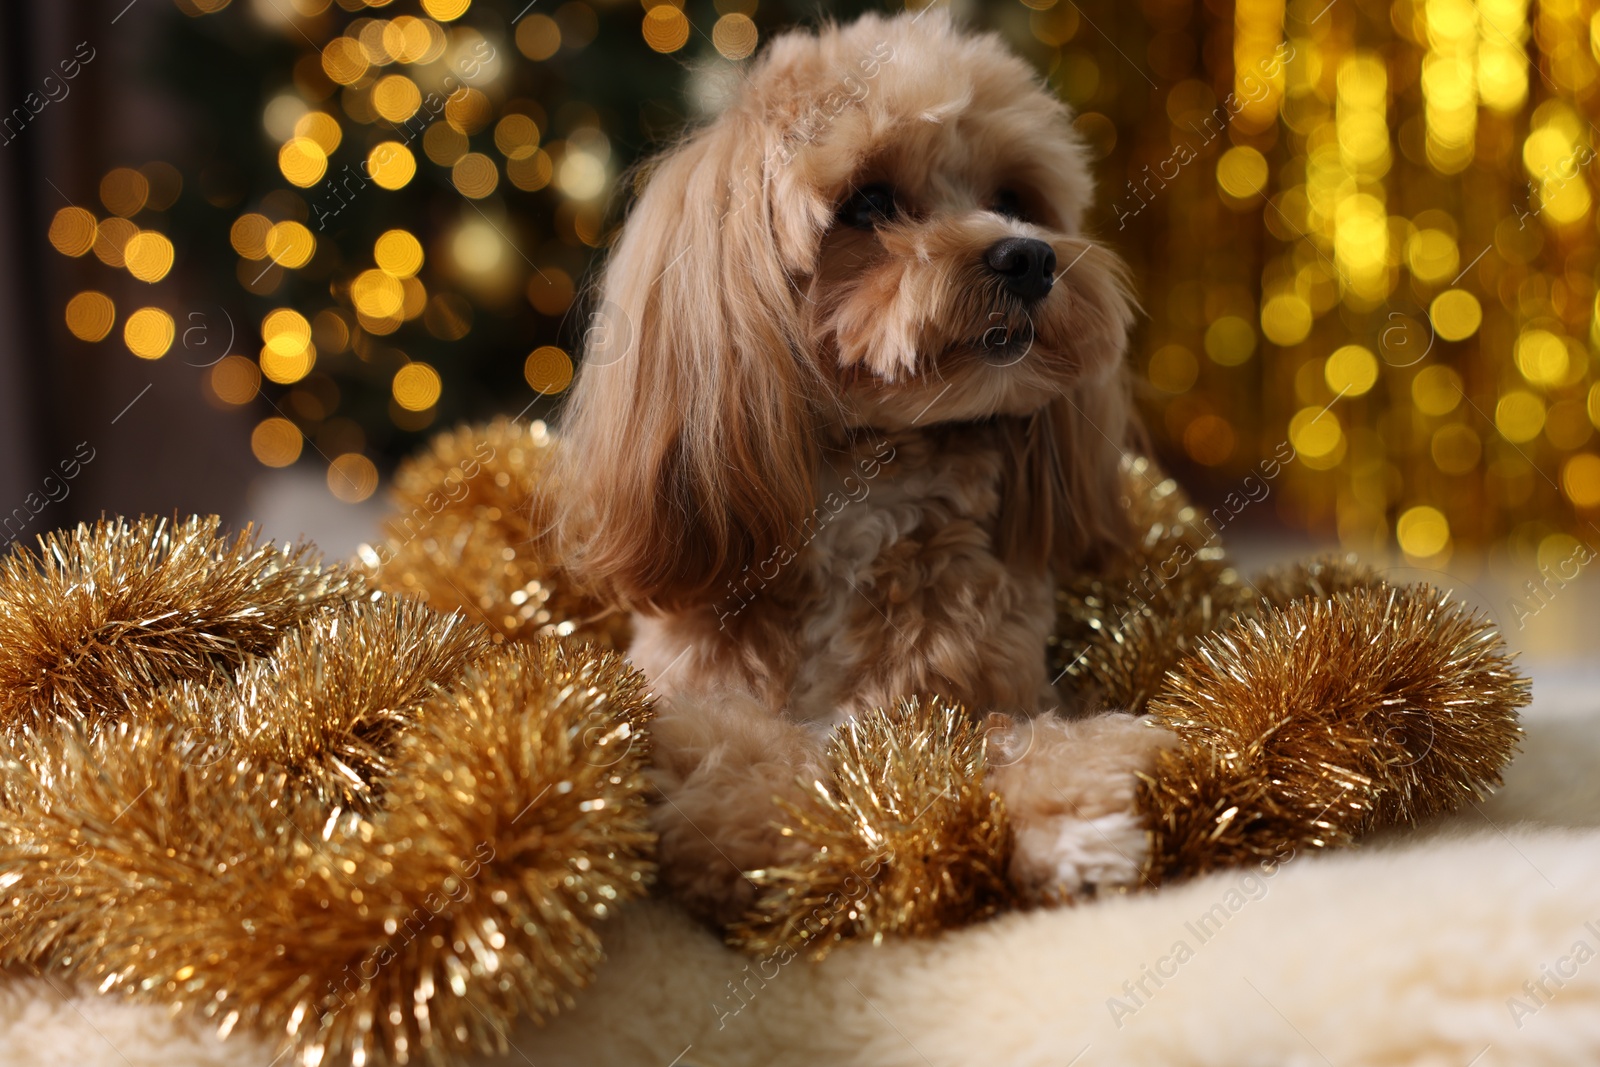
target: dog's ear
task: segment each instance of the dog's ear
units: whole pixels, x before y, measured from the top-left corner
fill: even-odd
[[[1100,565],[1125,546],[1131,530],[1126,510],[1119,466],[1126,451],[1136,450],[1141,434],[1132,410],[1122,373],[1107,381],[1082,384],[1033,415],[1009,420],[1005,427],[1012,455],[1007,482],[1003,490],[997,540],[1000,553],[1008,561],[1062,575]]]
[[[584,346],[584,358],[561,427],[563,461],[557,471],[557,533],[569,566],[622,603],[648,610],[715,601],[727,580],[781,548],[813,505],[820,378],[804,347],[796,296],[780,245],[770,154],[761,122],[729,114],[655,162],[603,273]]]
[[[1062,575],[1101,564],[1126,545],[1131,529],[1123,496],[1120,464],[1127,453],[1147,451],[1148,445],[1132,407],[1129,381],[1123,360],[1135,307],[1122,261],[1098,245],[1088,245],[1076,261],[1082,268],[1064,273],[1065,283],[1073,287],[1073,331],[1079,342],[1086,373],[1066,393],[1032,416],[1010,420],[1005,429],[1012,454],[1002,498],[997,541],[1002,558]]]

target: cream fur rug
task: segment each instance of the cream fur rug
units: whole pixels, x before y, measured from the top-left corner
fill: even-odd
[[[1600,707],[1600,673],[1537,673],[1527,741],[1499,796],[1446,822],[1349,853],[1298,860],[1271,874],[1237,872],[1079,909],[1014,915],[934,941],[852,947],[818,966],[802,959],[761,971],[661,904],[635,905],[608,932],[609,960],[575,1009],[543,1030],[526,1024],[511,1034],[509,1056],[470,1062],[565,1067],[1106,1067],[1119,1064],[1176,1067],[1532,1067],[1600,1063]],[[221,1044],[200,1025],[35,978],[0,975],[0,1063],[93,1067],[270,1067],[272,1055],[245,1034]]]

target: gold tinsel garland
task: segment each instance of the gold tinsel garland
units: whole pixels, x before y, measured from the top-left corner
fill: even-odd
[[[317,568],[306,549],[281,550],[219,535],[217,520],[111,522],[54,535],[0,563],[0,960],[205,1013],[226,1033],[242,1025],[280,1034],[299,1062],[437,1059],[457,1050],[499,1050],[513,1016],[556,1012],[587,979],[601,952],[593,926],[650,881],[642,734],[650,696],[622,658],[548,635],[572,634],[615,646],[626,641],[626,618],[590,597],[552,555],[537,487],[555,443],[545,428],[505,422],[446,435],[396,478],[401,511],[383,545],[363,550],[361,577]],[[1489,624],[1427,587],[1392,588],[1349,558],[1298,563],[1245,583],[1174,483],[1142,460],[1125,468],[1126,502],[1142,537],[1100,573],[1062,584],[1052,658],[1080,703],[1144,710],[1180,738],[1139,791],[1152,828],[1149,883],[1352,841],[1371,830],[1454,808],[1494,783],[1518,736],[1515,713],[1528,694]],[[773,809],[809,856],[749,874],[766,891],[729,939],[753,953],[823,955],[845,939],[929,935],[1019,903],[1007,876],[1012,843],[1003,802],[986,786],[983,733],[961,707],[914,699],[840,727],[826,753],[829,769],[801,801]]]
[[[397,740],[415,724],[424,701],[435,691],[453,686],[466,668],[495,649],[487,630],[455,614],[444,616],[419,603],[390,595],[340,611],[325,613],[287,636],[271,655],[249,662],[232,681],[205,695],[215,735],[231,738],[234,753],[278,762],[331,808],[371,809],[389,773]],[[175,719],[175,708],[163,706],[157,715]]]
[[[1149,711],[1154,721],[1179,735],[1180,748],[1160,754],[1154,773],[1142,783],[1141,803],[1152,821],[1152,849],[1148,872],[1152,882],[1250,862],[1279,862],[1303,850],[1342,846],[1375,829],[1453,810],[1495,785],[1520,735],[1515,711],[1529,700],[1528,683],[1514,672],[1502,640],[1487,619],[1428,586],[1379,587],[1297,600],[1210,637],[1181,666]]]
[[[487,424],[461,428],[438,435],[425,452],[404,462],[395,474],[393,494],[398,513],[386,523],[386,541],[360,549],[359,562],[379,588],[415,596],[440,610],[459,609],[490,628],[499,640],[524,640],[547,634],[570,636],[620,650],[626,647],[632,626],[628,615],[586,593],[577,578],[564,570],[550,547],[548,510],[540,490],[556,441],[544,423],[499,419]]]
[[[1199,513],[1190,505],[1176,481],[1167,477],[1147,458],[1125,460],[1122,469],[1124,499],[1137,540],[1105,569],[1068,577],[1057,587],[1057,628],[1049,644],[1051,676],[1067,684],[1069,705],[1115,707],[1139,712],[1159,688],[1167,672],[1206,634],[1226,622],[1247,594],[1217,539],[1203,530]]]
[[[1010,898],[1006,877],[1012,841],[1002,800],[985,786],[985,738],[965,710],[935,698],[924,702],[914,698],[840,726],[825,755],[833,770],[828,780],[812,782],[804,804],[781,803],[791,821],[783,833],[804,841],[812,850],[804,862],[746,873],[764,890],[751,914],[729,933],[732,943],[761,956],[807,952],[818,959],[843,940],[865,938],[877,942],[888,936],[925,936],[995,914]]]
[[[1069,681],[1071,706],[1113,707],[1140,713],[1165,684],[1170,672],[1208,636],[1240,618],[1254,618],[1303,598],[1322,598],[1379,584],[1377,573],[1349,556],[1320,558],[1273,568],[1247,582],[1230,563],[1216,533],[1204,530],[1202,516],[1188,501],[1180,487],[1145,457],[1125,459],[1122,469],[1124,497],[1136,535],[1133,545],[1101,570],[1068,578],[1057,589],[1057,625],[1048,645],[1052,676]]]
[[[504,1034],[518,1015],[549,1016],[588,980],[601,951],[592,925],[647,887],[652,870],[643,773],[648,696],[642,678],[619,656],[550,639],[498,647],[486,629],[387,594],[354,599],[360,585],[296,566],[301,556],[216,537],[216,521],[151,522],[103,524],[48,539],[43,565],[19,551],[5,562],[0,611],[29,644],[8,647],[9,664],[68,664],[12,701],[0,778],[0,963],[51,971],[99,988],[195,1010],[215,1020],[224,1035],[244,1025],[281,1038],[298,1063],[440,1060],[456,1050],[506,1051]],[[39,625],[51,595],[69,600],[74,625]],[[72,653],[86,633],[99,634],[92,659]],[[242,589],[252,583],[263,599],[253,609]],[[128,563],[144,568],[112,581]]]
[[[204,683],[224,676],[250,656],[268,652],[282,636],[325,607],[361,593],[361,579],[337,568],[321,568],[311,547],[258,546],[249,528],[231,538],[220,533],[220,519],[213,517],[172,521],[154,518],[104,521],[42,536],[35,552],[19,546],[0,561],[0,727],[10,732],[56,718],[79,721],[92,731],[119,717],[131,697],[182,678]]]

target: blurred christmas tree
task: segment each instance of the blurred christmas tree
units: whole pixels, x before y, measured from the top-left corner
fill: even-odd
[[[378,466],[408,452],[436,424],[508,410],[542,416],[571,381],[573,348],[583,332],[574,298],[622,205],[614,186],[640,154],[682,129],[696,84],[753,53],[767,28],[791,23],[800,13],[771,2],[757,14],[755,0],[723,0],[693,20],[675,6],[451,0],[265,0],[254,4],[178,0],[149,73],[186,104],[195,151],[190,158],[110,171],[100,186],[105,218],[78,207],[61,211],[51,238],[64,254],[88,254],[185,298],[151,302],[121,317],[121,339],[135,356],[209,362],[207,390],[216,403],[258,410],[252,451],[268,467],[318,461],[329,468],[329,490],[346,501],[365,499],[378,485]],[[225,306],[239,327],[231,353],[183,350],[184,318],[168,309],[200,303]],[[110,298],[94,290],[78,294],[65,310],[69,326],[84,341],[112,338],[119,318]]]

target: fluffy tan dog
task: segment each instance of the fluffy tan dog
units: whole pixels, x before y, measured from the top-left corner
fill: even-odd
[[[753,897],[743,871],[773,864],[795,845],[776,832],[774,799],[814,772],[828,732],[842,721],[910,694],[941,694],[990,722],[991,764],[1018,833],[1013,878],[1037,894],[1076,896],[1136,880],[1147,845],[1134,805],[1134,780],[1165,736],[1125,714],[1085,714],[1045,673],[1055,577],[1093,566],[1126,533],[1115,469],[1132,430],[1121,360],[1132,312],[1120,261],[1079,233],[1092,182],[1067,110],[997,38],[966,34],[941,14],[877,18],[774,39],[724,113],[653,162],[603,275],[600,303],[566,420],[559,531],[569,562],[638,614],[632,657],[663,698],[656,732],[663,883],[704,917],[737,919]]]

